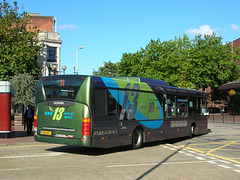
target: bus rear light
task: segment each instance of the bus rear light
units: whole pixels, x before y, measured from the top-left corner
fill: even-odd
[[[37,127],[37,115],[34,115],[34,127]]]
[[[90,131],[91,129],[89,125],[84,125],[82,128],[82,130],[86,131]]]
[[[91,122],[91,118],[82,118],[82,122]]]
[[[91,127],[91,118],[82,118],[82,135],[86,135],[89,136],[90,135]]]
[[[36,133],[37,129],[37,115],[34,115],[34,130]]]
[[[86,135],[89,136],[90,134],[90,132],[88,131],[84,131],[83,130],[82,135]]]

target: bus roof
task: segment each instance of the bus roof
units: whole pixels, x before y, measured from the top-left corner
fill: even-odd
[[[188,96],[202,97],[206,97],[206,93],[205,92],[191,89],[186,89],[170,86],[165,81],[152,79],[148,78],[140,77],[105,77],[103,78],[108,78],[115,81],[129,81],[148,84],[148,86],[150,86],[153,91],[153,92],[160,93],[172,94]],[[59,75],[55,76],[51,76],[43,77],[41,78],[52,79],[67,79],[71,78],[76,79],[86,78],[88,75]],[[89,75],[94,81],[94,84],[100,87],[104,87],[104,84],[100,82],[102,82],[102,77],[92,76]]]
[[[168,86],[168,83],[164,82],[166,81],[152,79],[148,78],[138,77],[114,77],[114,79],[118,79],[127,80],[131,81],[144,82],[148,84],[152,84],[161,85]]]
[[[200,97],[206,98],[206,94],[205,92],[191,89],[186,89],[170,86],[165,81],[152,79],[148,78],[138,77],[105,77],[103,78],[108,78],[115,81],[128,81],[141,83],[145,83],[149,86],[150,86],[153,91],[153,92],[160,93],[173,94],[178,95]],[[100,83],[101,79],[101,77],[95,77],[93,76],[95,80],[95,82],[101,86],[99,83]]]

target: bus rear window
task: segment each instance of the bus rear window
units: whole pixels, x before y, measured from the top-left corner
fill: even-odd
[[[74,100],[75,99],[79,89],[82,84],[84,80],[85,79],[43,79],[43,84],[46,100],[53,99],[70,99]]]

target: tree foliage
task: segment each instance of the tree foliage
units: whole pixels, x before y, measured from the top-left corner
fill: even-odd
[[[35,89],[34,89],[36,85],[36,81],[34,80],[34,76],[31,75],[26,73],[22,73],[24,74],[19,74],[12,77],[10,80],[11,83],[14,88],[14,104],[17,105],[23,105],[26,107],[34,103],[33,97],[33,93]]]
[[[27,30],[28,25],[30,21],[28,17],[25,12],[19,14],[18,9],[17,2],[15,2],[13,7],[5,0],[0,4],[0,80],[8,80],[12,76],[23,73],[29,73],[35,76],[37,76],[41,70],[40,65],[39,67],[37,57],[42,46],[38,44],[37,32],[33,30],[31,31]]]
[[[176,36],[174,40],[161,42],[159,39],[155,40],[151,40],[144,50],[143,48],[135,53],[124,53],[120,62],[118,65],[118,70],[117,72],[119,76],[139,76],[162,80],[166,81],[170,85],[185,88],[189,88],[204,89],[209,86],[216,87],[224,83],[237,79],[239,76],[239,67],[237,64],[237,60],[239,60],[239,54],[232,52],[231,46],[229,44],[223,45],[221,37],[217,37],[215,33],[211,35],[196,35],[194,40],[190,40],[187,35],[177,38]]]
[[[104,62],[104,66],[99,68],[98,71],[93,70],[93,75],[96,76],[112,77],[116,76],[117,74],[116,75],[117,71],[117,63],[113,63],[109,61],[110,62]]]
[[[191,63],[194,69],[191,73],[191,81],[195,84],[197,88],[206,88],[207,86],[216,87],[224,83],[235,80],[239,77],[239,67],[237,64],[237,60],[239,60],[239,56],[236,52],[232,52],[232,48],[230,44],[223,45],[221,37],[216,37],[215,34],[211,36],[206,34],[203,39],[200,35],[196,36],[193,42],[191,56]]]

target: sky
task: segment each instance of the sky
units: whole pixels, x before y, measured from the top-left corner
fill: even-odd
[[[97,70],[106,62],[110,61],[114,63],[120,62],[123,53],[134,53],[145,47],[149,43],[151,39],[155,40],[168,41],[177,37],[181,37],[186,34],[192,39],[198,34],[210,34],[215,33],[223,38],[222,43],[232,42],[240,37],[240,0],[66,0],[16,0],[20,8],[29,13],[40,13],[41,16],[54,16],[57,20],[56,30],[60,35],[62,41],[61,52],[61,66],[67,66],[66,74],[73,74],[76,64],[77,47],[83,46],[84,48],[78,50],[78,64],[79,74],[92,75],[93,69]],[[11,4],[15,0],[6,0]]]

